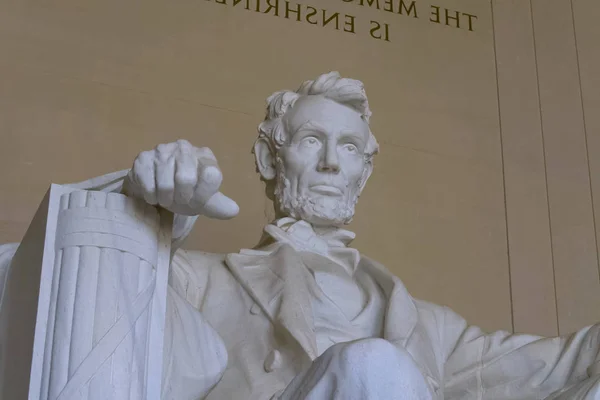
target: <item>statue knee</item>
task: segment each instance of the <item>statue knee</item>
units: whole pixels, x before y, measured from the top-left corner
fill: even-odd
[[[339,355],[339,361],[344,365],[352,366],[354,370],[358,369],[369,369],[375,366],[379,368],[384,367],[392,367],[396,363],[398,348],[386,340],[377,338],[370,338],[341,344]]]
[[[405,349],[396,346],[386,340],[377,338],[369,338],[343,344],[340,350],[339,357],[342,364],[352,365],[354,369],[369,369],[375,366],[379,371],[382,367],[397,371],[399,370],[403,371],[407,369],[418,369],[411,355]]]
[[[415,393],[415,397],[407,397],[416,399],[421,398],[421,394],[428,392],[424,376],[412,357],[405,349],[398,347],[383,339],[366,339],[353,342],[345,343],[338,353],[338,361],[341,369],[345,372],[346,376],[350,376],[354,379],[375,386],[389,387],[387,386],[400,387],[405,392]]]
[[[432,395],[427,385],[424,377],[408,352],[383,339],[365,339],[352,342],[339,343],[331,347],[320,356],[304,374],[298,376],[286,390],[282,399],[335,399],[356,400],[360,399],[387,400],[432,400]]]

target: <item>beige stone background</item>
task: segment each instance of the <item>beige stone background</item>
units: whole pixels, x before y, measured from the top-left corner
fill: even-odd
[[[240,203],[240,217],[227,222],[200,220],[186,247],[221,252],[253,246],[272,213],[255,172],[250,149],[264,112],[265,98],[275,90],[296,88],[302,81],[332,69],[365,82],[374,114],[371,125],[382,147],[373,176],[359,204],[357,217],[351,227],[358,235],[355,246],[386,265],[404,281],[414,296],[449,306],[485,329],[504,329],[555,336],[600,320],[600,290],[598,260],[598,219],[600,215],[600,54],[598,50],[600,2],[591,0],[416,0],[418,18],[376,10],[373,6],[339,0],[298,0],[302,4],[355,16],[355,34],[284,18],[284,0],[278,17],[244,9],[243,1],[235,7],[210,0],[144,1],[90,0],[0,0],[0,242],[19,241],[49,184],[74,182],[130,166],[137,152],[183,137],[197,145],[212,147],[226,176],[223,191]],[[463,17],[460,28],[430,22],[431,4],[478,16],[470,32]],[[369,37],[369,20],[389,23],[389,42]]]

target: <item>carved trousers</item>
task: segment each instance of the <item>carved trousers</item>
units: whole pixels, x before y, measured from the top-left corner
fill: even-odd
[[[398,348],[387,341],[382,339],[365,339],[357,341],[337,344],[331,347],[315,360],[307,370],[297,376],[288,386],[279,399],[284,400],[432,400],[433,397],[424,377],[408,352]]]

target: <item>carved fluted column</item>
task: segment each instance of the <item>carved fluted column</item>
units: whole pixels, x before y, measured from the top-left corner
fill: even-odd
[[[53,185],[50,194],[39,291],[39,295],[29,387],[29,400],[94,400],[98,399],[135,400],[160,398],[167,281],[170,250],[171,214],[120,194],[88,191],[72,191]]]

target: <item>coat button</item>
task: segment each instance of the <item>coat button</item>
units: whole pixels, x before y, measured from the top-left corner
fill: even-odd
[[[252,315],[256,315],[260,313],[260,306],[259,308],[258,304],[254,303],[250,309],[250,312]]]
[[[269,373],[278,368],[281,366],[281,353],[277,350],[272,350],[268,355],[264,363],[264,368],[267,373]]]

